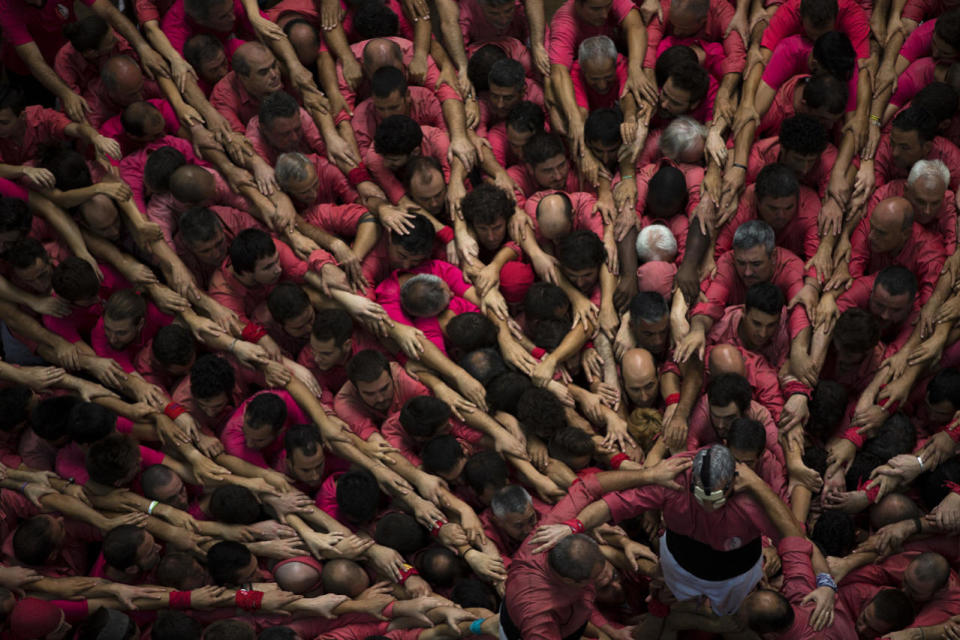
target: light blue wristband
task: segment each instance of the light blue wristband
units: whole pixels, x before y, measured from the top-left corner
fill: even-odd
[[[469,627],[470,633],[474,635],[483,635],[482,626],[486,619],[478,619],[473,621]]]

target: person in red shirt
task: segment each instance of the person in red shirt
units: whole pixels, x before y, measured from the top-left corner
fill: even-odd
[[[606,36],[594,36],[583,41],[578,48],[578,58],[571,70],[571,74],[576,102],[581,111],[581,117],[585,118],[588,112],[600,108],[610,108],[618,104],[621,92],[626,83],[628,62],[624,56],[618,53],[614,41]]]
[[[536,82],[526,76],[524,69],[518,61],[508,58],[502,58],[491,66],[486,79],[486,89],[479,91],[480,127],[485,130],[492,125],[505,119],[512,108],[522,101],[529,101],[543,108],[544,102],[543,91]]]
[[[324,391],[322,401],[332,403],[334,397],[347,382],[346,366],[352,357],[361,351],[369,348],[376,349],[380,346],[371,336],[361,329],[356,329],[350,315],[341,309],[321,309],[316,312],[308,343],[299,353],[297,362],[304,366],[314,374]]]
[[[808,187],[800,185],[796,175],[787,165],[773,164],[763,168],[758,175],[755,184],[747,188],[741,199],[736,214],[720,229],[716,242],[716,255],[720,256],[732,247],[734,231],[746,221],[759,218],[771,226],[775,233],[776,243],[804,259],[811,259],[819,249],[818,216],[821,206],[816,193]]]
[[[120,149],[116,141],[100,135],[87,123],[73,123],[62,113],[37,105],[25,106],[23,90],[11,85],[2,85],[0,89],[0,162],[9,165],[35,164],[39,158],[43,146],[59,143],[65,137],[80,139],[94,146],[97,152],[119,159]],[[39,186],[50,188],[52,184],[45,183]],[[7,171],[7,178],[17,178]]]
[[[358,104],[351,120],[356,140],[361,152],[365,153],[373,144],[374,133],[383,119],[396,114],[408,116],[422,126],[427,126],[446,131],[446,127],[441,106],[434,92],[427,87],[410,86],[403,71],[392,66],[383,66],[374,73],[371,79],[371,97]]]
[[[283,83],[278,60],[268,48],[256,42],[250,42],[238,47],[231,60],[232,68],[213,88],[210,95],[210,104],[227,120],[234,131],[240,133],[245,133],[248,121],[257,114],[261,100],[268,95],[283,88]]]
[[[940,236],[948,256],[953,254],[957,244],[957,210],[954,192],[949,190],[950,176],[949,170],[941,160],[919,160],[913,166],[906,181],[898,179],[881,186],[875,190],[867,209],[872,211],[881,201],[894,196],[904,196],[913,206],[916,221],[933,234]]]
[[[551,506],[530,496],[526,489],[518,485],[507,485],[493,495],[489,508],[479,515],[484,525],[484,532],[497,548],[504,563],[505,568],[509,569],[511,557],[519,551],[521,543],[531,534],[538,524],[551,511]]]
[[[527,198],[539,191],[546,189],[553,189],[570,193],[583,191],[577,172],[568,159],[561,138],[555,134],[540,132],[534,134],[523,146],[524,163],[515,165],[506,171],[518,186],[515,195],[518,205],[523,206]]]
[[[915,106],[902,111],[894,120],[889,137],[882,137],[873,161],[876,185],[880,186],[894,179],[907,178],[910,170],[916,162],[922,159],[943,161],[950,173],[950,189],[956,192],[960,184],[960,151],[954,143],[937,135],[937,121],[927,110]]]
[[[220,436],[225,452],[262,468],[273,468],[283,449],[283,437],[290,424],[302,424],[307,419],[286,391],[268,391],[257,393],[242,404],[228,420]]]
[[[287,193],[297,206],[303,208],[317,205],[322,206],[329,202],[342,204],[356,202],[359,198],[358,193],[339,169],[325,158],[315,154],[304,155],[298,152],[282,153],[277,159],[275,167],[275,176],[278,186]]]
[[[159,311],[153,304],[149,303],[132,289],[121,289],[110,296],[103,308],[103,314],[91,333],[91,345],[98,356],[113,359],[128,373],[135,372],[134,360],[136,355],[154,336],[160,328],[172,323],[172,317]]]
[[[523,159],[523,148],[536,132],[545,130],[545,116],[542,108],[532,102],[524,101],[513,108],[505,121],[497,124],[488,130],[488,140],[492,147],[491,151],[498,163],[508,170],[515,165],[522,163]]]
[[[261,171],[268,171],[276,163],[278,154],[292,152],[315,153],[321,156],[326,156],[326,146],[324,140],[313,119],[308,112],[300,107],[291,95],[283,91],[278,91],[268,95],[261,101],[258,114],[249,120],[246,129],[246,136],[250,141],[256,154],[254,158],[258,162],[248,165],[258,177]]]
[[[69,41],[57,53],[53,69],[74,93],[82,94],[85,86],[97,77],[99,68],[107,59],[119,55],[136,56],[135,52],[126,39],[116,33],[104,19],[94,14],[65,26],[64,34]]]
[[[231,244],[239,233],[250,228],[265,230],[263,226],[248,213],[229,207],[213,206],[211,207],[192,207],[180,216],[176,233],[173,239],[173,245],[181,259],[194,276],[199,286],[207,288],[215,271],[225,262]]]
[[[779,369],[790,355],[790,338],[787,322],[787,315],[784,311],[785,301],[782,291],[774,284],[766,282],[755,284],[747,288],[744,305],[732,305],[727,307],[722,317],[711,329],[707,340],[709,344],[730,344],[761,355],[771,368]]]
[[[783,164],[794,170],[802,184],[816,190],[822,199],[825,195],[831,172],[836,161],[838,152],[836,147],[829,143],[825,129],[817,120],[809,116],[801,114],[785,120],[780,128],[779,136],[758,141],[751,147],[747,170],[745,172],[745,183],[750,184],[755,182],[761,170],[770,164],[777,163]]]
[[[198,76],[197,83],[204,96],[209,97],[213,88],[231,70],[228,56],[221,42],[212,36],[204,34],[197,34],[186,41],[183,52],[184,58],[195,70]]]
[[[364,162],[374,180],[384,191],[391,202],[397,204],[408,199],[399,176],[411,158],[417,155],[433,157],[441,163],[446,182],[450,180],[450,167],[447,160],[450,140],[444,131],[430,127],[422,127],[409,117],[401,115],[391,115],[379,124],[375,133],[373,146],[368,150],[364,158]]]
[[[397,363],[388,361],[382,353],[369,349],[356,354],[347,364],[348,381],[340,390],[334,400],[334,411],[361,438],[365,440],[379,431],[379,426],[391,414],[399,411],[409,399],[421,395],[429,395],[427,388],[409,376]]]
[[[785,119],[800,113],[812,116],[822,123],[826,131],[832,131],[837,123],[844,116],[848,100],[846,83],[826,72],[821,72],[816,74],[795,76],[783,84],[777,91],[770,106],[765,111],[757,128],[757,137],[765,137],[775,135]]]
[[[851,252],[849,265],[841,264],[837,268],[842,276],[846,270],[851,278],[857,278],[874,273],[887,266],[896,264],[906,267],[917,277],[919,288],[919,302],[922,306],[931,296],[937,284],[945,258],[945,252],[941,241],[914,221],[913,208],[907,199],[894,197],[883,201],[858,225],[851,238]]]
[[[650,352],[642,348],[634,348],[625,352],[620,362],[622,386],[626,398],[629,402],[628,408],[656,408],[659,403],[659,383],[656,364]]]
[[[463,43],[485,42],[505,37],[512,37],[524,43],[530,38],[530,28],[523,3],[516,0],[467,0],[459,4],[459,25],[463,35]]]
[[[164,98],[157,84],[145,77],[136,61],[127,56],[117,56],[110,59],[100,67],[100,76],[87,86],[85,97],[91,106],[87,118],[94,127],[99,128],[112,117],[118,115],[127,107],[134,103],[149,99]]]
[[[859,60],[864,60],[870,56],[868,18],[862,7],[854,0],[824,0],[815,4],[804,3],[799,0],[788,0],[778,7],[767,28],[763,33],[760,45],[764,50],[764,59],[768,60],[777,43],[790,35],[803,34],[813,43],[825,32],[835,30],[845,33],[850,39]]]

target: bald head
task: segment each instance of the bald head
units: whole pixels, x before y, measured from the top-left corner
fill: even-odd
[[[139,66],[131,57],[123,55],[111,58],[101,66],[100,76],[104,86],[111,98],[122,106],[126,106],[142,99],[144,78]]]
[[[621,362],[621,372],[625,390],[632,403],[638,407],[643,408],[651,407],[656,399],[658,389],[657,368],[653,357],[650,352],[642,348],[629,349],[625,354]]]
[[[242,45],[237,49],[232,58],[232,68],[246,91],[257,100],[263,99],[266,95],[281,90],[283,86],[279,65],[276,58],[271,51],[260,43],[250,42]]]
[[[569,198],[565,194],[556,193],[543,197],[536,209],[537,222],[540,232],[547,239],[554,240],[568,235],[572,230],[572,205]]]
[[[941,554],[930,552],[921,554],[912,560],[904,572],[903,585],[904,590],[915,603],[926,602],[932,599],[936,593],[946,586],[950,575],[951,567],[947,560]]]
[[[402,51],[399,46],[394,42],[384,38],[376,38],[370,40],[364,48],[362,59],[364,70],[368,78],[371,78],[376,71],[382,67],[387,66],[391,66],[403,71],[403,56]]]
[[[899,252],[907,241],[911,234],[914,215],[912,204],[904,197],[893,197],[881,201],[872,212],[869,223],[870,227],[869,240],[872,253],[880,254],[891,254]]]
[[[335,593],[355,598],[369,586],[369,579],[365,571],[353,561],[344,559],[335,559],[325,563],[322,578],[323,589],[327,593]]]
[[[909,201],[903,197],[892,197],[884,200],[879,203],[874,210],[872,217],[891,226],[899,226],[901,229],[909,227],[913,221],[913,208]]]
[[[272,52],[266,47],[258,42],[246,42],[237,48],[232,57],[232,68],[241,75],[246,76],[250,74],[250,68],[254,62],[267,58],[273,57]]]
[[[313,590],[321,584],[321,571],[307,563],[296,561],[292,561],[283,564],[275,569],[274,576],[279,587],[286,591],[298,594],[303,594]]]
[[[719,344],[714,346],[709,357],[709,364],[711,375],[716,376],[725,373],[730,373],[745,376],[746,374],[745,364],[742,356],[738,349],[732,345],[728,344]]]
[[[80,206],[80,211],[83,222],[92,233],[108,240],[118,240],[120,235],[119,213],[113,200],[105,194],[97,194]]]
[[[170,193],[181,202],[191,204],[198,204],[206,202],[215,195],[215,179],[210,172],[197,165],[183,165],[174,171],[170,179]]]

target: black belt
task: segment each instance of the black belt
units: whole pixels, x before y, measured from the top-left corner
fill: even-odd
[[[522,632],[515,624],[512,620],[509,614],[506,600],[504,600],[501,605],[499,612],[500,616],[500,625],[504,632],[508,640],[523,640]],[[586,630],[589,619],[573,633],[563,638],[563,640],[579,640]]]
[[[762,552],[761,538],[757,537],[737,549],[726,551],[719,551],[697,540],[667,529],[666,540],[668,548],[678,565],[697,578],[710,581],[723,581],[739,576],[750,570],[761,556]]]

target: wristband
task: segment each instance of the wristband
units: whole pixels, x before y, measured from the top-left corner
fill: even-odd
[[[450,243],[454,238],[454,230],[449,226],[445,226],[436,232],[436,236],[444,245]]]
[[[592,340],[588,340],[584,345],[583,349],[581,350],[595,349],[594,342],[593,344]]]
[[[264,594],[263,592],[243,589],[237,591],[235,598],[235,603],[237,607],[247,611],[260,609]]]
[[[169,607],[172,609],[189,609],[191,606],[191,591],[173,591],[169,593]]]
[[[157,507],[159,503],[157,500],[152,500],[149,504],[147,511],[147,515],[152,515],[153,511]]]
[[[250,322],[243,329],[241,336],[245,341],[253,342],[255,343],[268,334],[264,327],[256,323]]]
[[[435,522],[433,527],[430,531],[430,535],[434,537],[439,537],[440,532],[443,526],[448,523],[441,520]]]
[[[919,454],[916,458],[919,464],[922,473],[923,469],[924,471],[924,466],[922,457]]]
[[[837,585],[831,574],[827,573],[818,573],[816,576],[816,587],[823,587],[825,586],[830,588],[836,592],[837,590]]]
[[[615,470],[619,470],[619,469],[623,462],[629,460],[629,456],[626,454],[621,452],[611,458],[610,463],[610,467]]]
[[[953,493],[960,494],[960,484],[950,481],[945,481],[942,486],[946,489]]]
[[[396,600],[394,600],[387,604],[381,611],[381,615],[387,618],[392,618],[393,611]]]
[[[401,577],[398,583],[402,585],[413,575],[420,575],[417,569],[411,565],[405,563],[400,573]]]
[[[649,613],[656,618],[666,618],[670,612],[670,606],[663,603],[658,599],[651,596],[647,604]]]
[[[859,433],[857,427],[851,427],[844,432],[841,437],[848,440],[854,444],[858,449],[862,447],[865,441],[865,439],[863,435]]]
[[[166,416],[172,420],[176,420],[179,416],[186,412],[186,408],[175,402],[171,402],[164,408],[163,412]]]
[[[632,175],[623,175],[625,176],[621,176],[621,182],[630,179],[632,179],[636,176]]]
[[[359,166],[351,170],[347,175],[348,182],[354,187],[363,182],[372,181],[372,180],[366,166],[362,162]]]
[[[582,521],[577,518],[573,518],[563,522],[561,524],[569,526],[574,534],[579,534],[583,533],[585,529]]]
[[[543,358],[547,353],[545,349],[538,347],[534,347],[531,351],[531,355],[539,360]]]
[[[881,120],[880,116],[873,114],[870,115],[870,120],[875,122],[879,123]]]
[[[745,172],[749,169],[748,168],[747,166],[741,163],[734,162],[732,166],[744,170]]]
[[[483,635],[482,626],[485,621],[486,620],[482,618],[478,618],[471,623],[469,627],[469,632],[473,635]]]
[[[956,443],[960,443],[960,423],[955,423],[949,426],[944,430],[950,438]]]
[[[672,393],[666,397],[665,402],[665,406],[670,406],[679,403],[680,397],[680,393]]]
[[[20,488],[20,492],[23,493],[24,493],[26,488],[29,483],[29,481],[25,481],[21,486]]]

